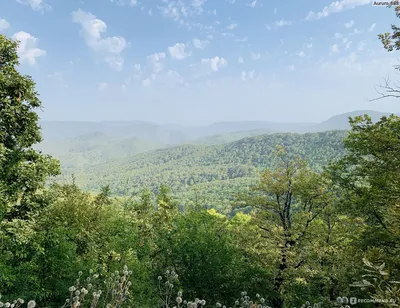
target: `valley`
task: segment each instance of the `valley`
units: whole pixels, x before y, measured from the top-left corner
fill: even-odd
[[[42,123],[44,142],[38,145],[38,149],[60,160],[63,173],[54,180],[59,183],[70,183],[73,177],[77,185],[87,192],[99,192],[104,185],[109,185],[113,196],[128,196],[137,194],[146,187],[156,193],[161,184],[171,188],[181,205],[192,206],[201,198],[203,208],[215,208],[224,213],[229,213],[232,209],[231,204],[237,194],[254,184],[263,169],[274,167],[276,146],[285,147],[293,157],[300,157],[309,163],[310,168],[319,172],[327,163],[343,156],[344,152],[342,141],[349,126],[347,117],[369,113],[374,121],[387,114],[368,111],[356,111],[351,113],[335,116],[320,124],[291,124],[263,122],[244,122],[220,123],[198,128],[187,128],[170,125],[166,126],[146,123],[142,125],[135,123],[84,123],[64,122]],[[52,132],[66,139],[51,137]]]

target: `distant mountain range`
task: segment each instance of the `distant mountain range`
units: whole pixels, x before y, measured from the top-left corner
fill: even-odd
[[[278,133],[296,133],[319,132],[334,130],[349,130],[348,117],[367,114],[375,121],[379,120],[382,116],[390,114],[367,110],[360,110],[335,116],[321,123],[278,123],[263,121],[220,122],[205,126],[189,127],[173,124],[157,124],[148,122],[134,121],[77,122],[69,121],[64,122],[46,121],[40,122],[44,141],[35,147],[47,154],[53,155],[61,161],[63,169],[70,168],[74,169],[106,162],[161,148],[169,148],[183,144],[204,145],[215,145],[228,143],[248,137]]]
[[[264,133],[291,132],[295,133],[316,132],[320,132],[330,130],[341,130],[349,128],[348,117],[351,116],[362,115],[366,113],[371,116],[374,121],[376,121],[385,115],[390,114],[368,110],[360,110],[334,116],[320,123],[280,123],[264,121],[217,122],[210,125],[194,127],[187,127],[182,125],[170,124],[159,124],[141,121],[112,121],[94,122],[60,121],[41,121],[42,133],[45,141],[61,140],[75,138],[84,135],[90,135],[94,133],[100,133],[116,139],[125,139],[134,137],[157,143],[166,144],[180,144],[209,136],[249,131],[250,136],[256,129]]]

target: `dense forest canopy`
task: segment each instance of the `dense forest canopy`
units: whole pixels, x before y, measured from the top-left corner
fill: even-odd
[[[302,134],[282,133],[253,136],[227,143],[208,145],[183,145],[132,155],[115,161],[84,165],[86,172],[78,173],[66,183],[52,182],[60,173],[59,161],[33,148],[41,139],[36,110],[41,106],[33,79],[18,73],[18,43],[0,34],[0,307],[139,307],[262,307],[348,307],[355,304],[365,307],[397,307],[400,302],[400,117],[389,115],[374,121],[367,115],[349,118],[350,130]],[[387,50],[397,49],[398,28],[393,27],[394,34],[381,36]],[[64,169],[63,177],[70,177],[74,172],[73,164]]]

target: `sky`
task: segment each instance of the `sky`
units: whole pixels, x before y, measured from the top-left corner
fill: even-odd
[[[131,120],[198,125],[221,121],[258,120],[280,122],[320,122],[336,114],[362,109],[400,113],[400,100],[386,99],[373,102],[367,101],[377,96],[375,88],[386,76],[395,79],[397,75],[393,67],[398,61],[398,53],[385,51],[376,35],[390,31],[390,25],[397,22],[394,10],[383,6],[373,6],[371,0],[304,0],[298,1],[241,0],[0,0],[0,33],[19,41],[20,71],[34,77],[43,106],[40,116],[42,120],[74,120],[78,121]]]

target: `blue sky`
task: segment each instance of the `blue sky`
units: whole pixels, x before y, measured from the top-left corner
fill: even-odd
[[[398,58],[397,54],[384,51],[377,37],[378,33],[389,31],[391,23],[397,23],[393,10],[382,6],[373,6],[369,0],[271,1],[259,0],[2,0],[0,12],[0,32],[21,41],[19,52],[22,64],[20,70],[35,79],[45,110],[39,114],[43,120],[143,120],[163,123],[204,124],[218,121],[261,120],[281,122],[319,122],[335,114],[361,109],[369,109],[394,112],[400,112],[400,102],[388,99],[371,103],[366,100],[377,96],[373,86],[389,75],[396,77],[393,67]]]

